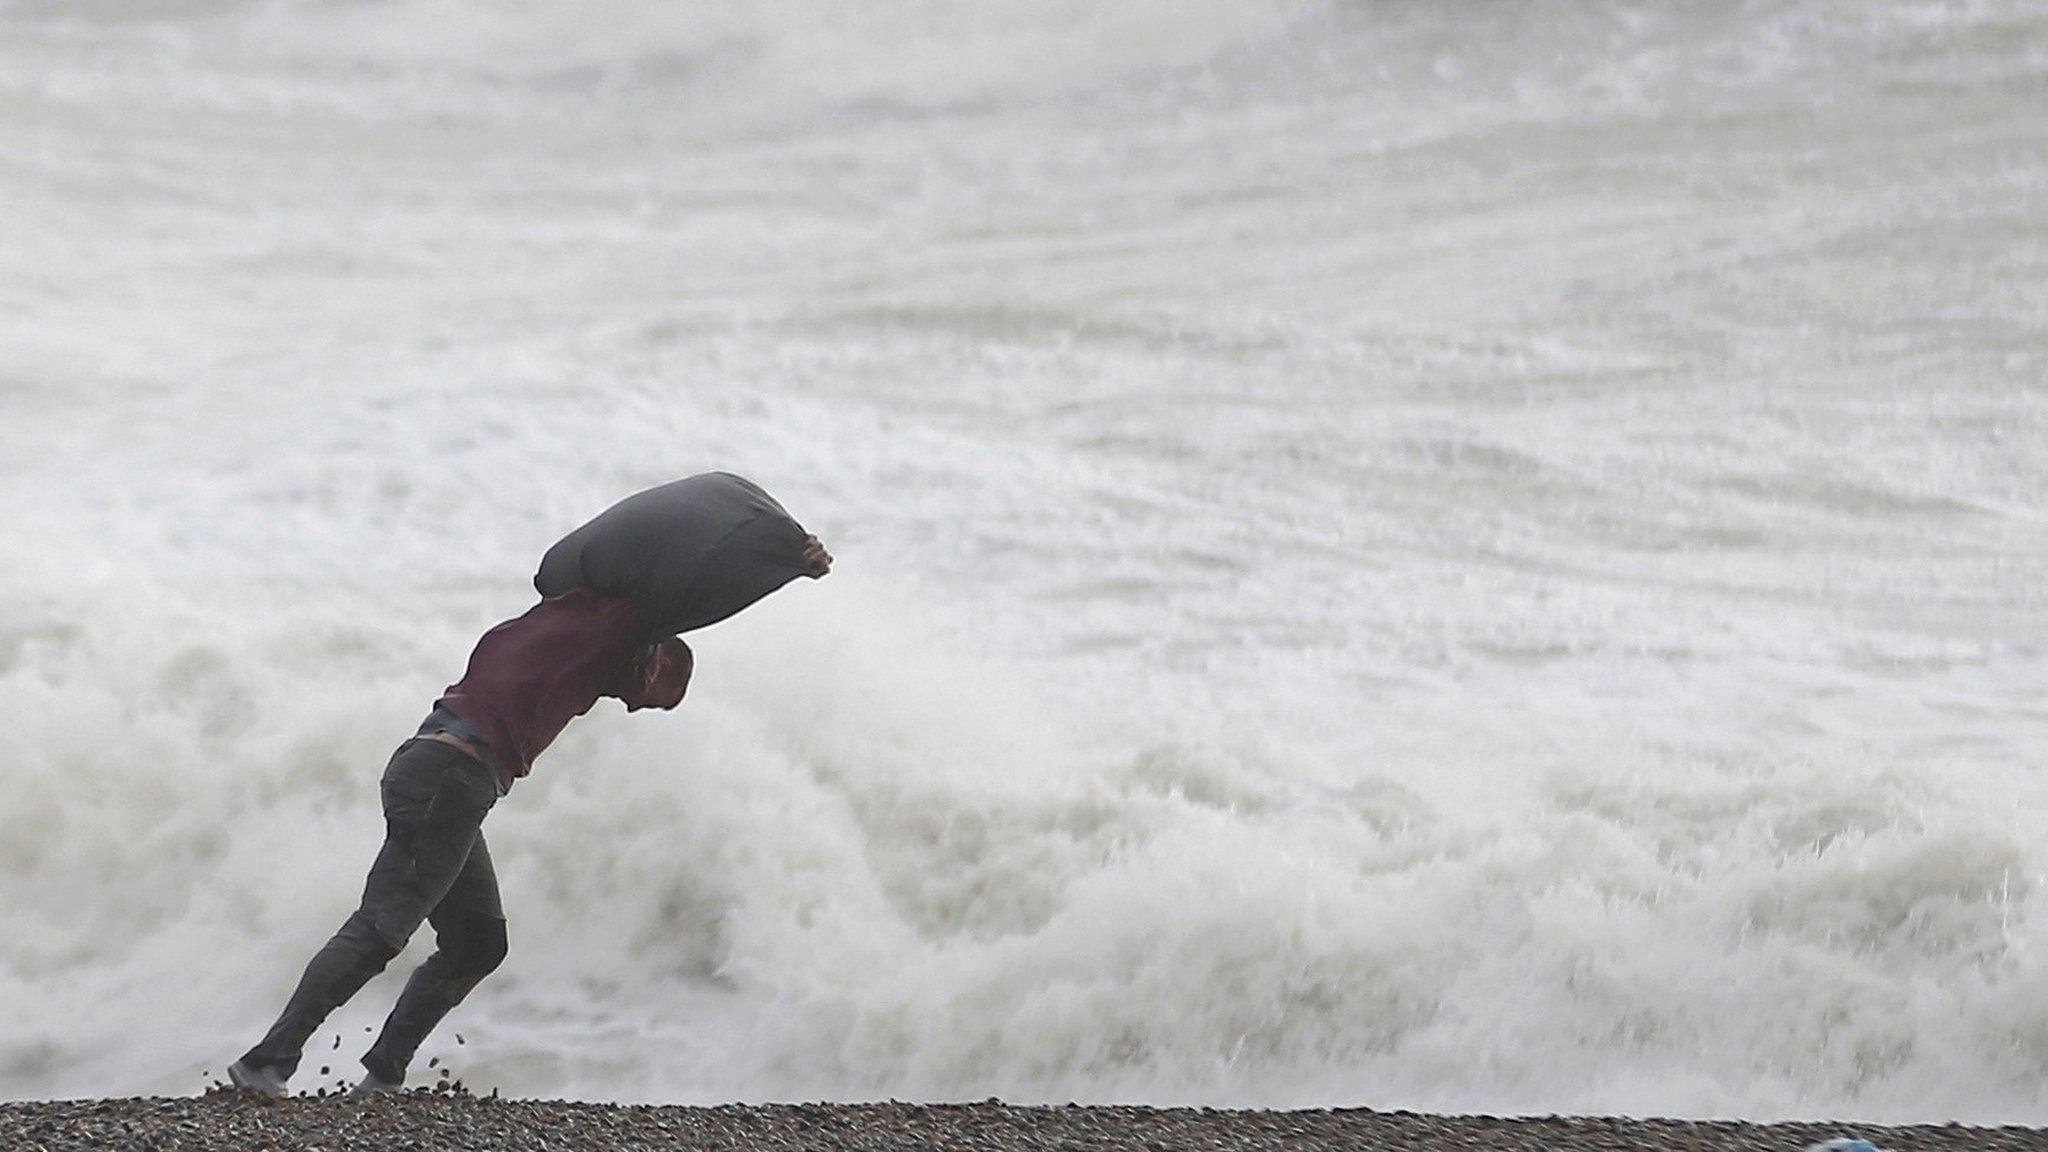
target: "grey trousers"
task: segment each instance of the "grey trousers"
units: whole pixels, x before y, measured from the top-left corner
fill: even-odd
[[[381,1080],[399,1084],[420,1043],[439,1021],[503,960],[507,947],[502,900],[479,826],[498,796],[491,769],[459,750],[439,741],[415,739],[402,743],[389,762],[380,786],[387,835],[365,884],[360,906],[311,960],[278,1020],[243,1060],[289,1077],[298,1065],[304,1045],[323,1021],[396,957],[424,920],[436,931],[436,951],[415,970],[362,1064]]]

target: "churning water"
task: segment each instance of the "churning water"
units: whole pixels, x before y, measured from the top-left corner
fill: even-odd
[[[2048,1121],[2048,10],[2035,3],[1482,4],[405,0],[0,1],[0,1096],[194,1091],[265,1028],[308,955],[348,912],[380,833],[374,780],[485,626],[525,609],[542,548],[621,494],[712,466],[752,475],[835,548],[840,568],[698,636],[699,684],[676,714],[626,716],[609,703],[571,729],[486,825],[511,910],[512,957],[425,1049],[481,1091],[671,1100],[902,1096]],[[427,934],[315,1042],[302,1086],[344,1077]]]

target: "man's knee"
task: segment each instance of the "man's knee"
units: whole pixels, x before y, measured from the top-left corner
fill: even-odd
[[[494,917],[477,916],[466,918],[442,945],[456,966],[466,975],[478,979],[495,970],[507,956],[508,940],[505,921]]]
[[[344,925],[340,934],[353,940],[362,962],[373,975],[381,970],[404,949],[405,937],[371,913],[363,910],[357,910]]]

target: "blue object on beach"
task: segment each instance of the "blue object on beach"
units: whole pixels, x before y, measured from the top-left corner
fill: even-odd
[[[1840,1137],[1809,1146],[1804,1152],[1883,1152],[1878,1147],[1868,1141],[1858,1138]]]

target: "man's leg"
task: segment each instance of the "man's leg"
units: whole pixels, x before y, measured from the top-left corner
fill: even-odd
[[[408,1065],[426,1036],[477,984],[503,961],[507,950],[506,925],[498,886],[484,839],[478,835],[461,874],[429,918],[436,932],[437,951],[414,971],[376,1041],[361,1062],[373,1078],[385,1085],[402,1085]]]
[[[472,764],[464,754],[437,742],[414,740],[402,744],[387,767],[381,787],[388,834],[367,879],[360,907],[311,961],[282,1013],[267,1035],[242,1057],[242,1064],[273,1070],[280,1080],[287,1079],[297,1067],[304,1044],[327,1017],[389,963],[460,875],[495,793],[487,781],[480,792],[467,780],[475,771],[451,760]]]
[[[268,1033],[240,1059],[249,1066],[273,1069],[280,1081],[290,1079],[298,1064],[305,1043],[324,1020],[386,966],[400,949],[379,935],[369,914],[360,907],[309,963],[286,1006]]]

